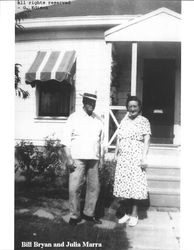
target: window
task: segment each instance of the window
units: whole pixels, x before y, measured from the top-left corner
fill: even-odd
[[[43,82],[37,85],[38,95],[38,108],[37,110],[38,116],[66,117],[69,116],[71,107],[72,85],[66,82],[62,82],[60,83],[54,80],[49,80],[51,81]]]

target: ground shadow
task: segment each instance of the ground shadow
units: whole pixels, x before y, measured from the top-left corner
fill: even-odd
[[[50,221],[50,220],[30,215],[22,215],[16,216],[15,227],[15,250],[21,250],[21,246],[22,242],[32,242],[33,245],[34,242],[45,243],[51,243],[53,247],[44,247],[44,249],[51,249],[56,250],[64,248],[59,247],[54,247],[54,243],[59,243],[65,245],[71,244],[71,249],[92,249],[115,250],[126,250],[130,248],[129,242],[126,236],[126,234],[123,228],[119,228],[115,226],[115,228],[99,228],[87,222],[81,224],[74,227],[70,225],[62,220],[54,221]],[[96,243],[98,243],[98,247],[83,247],[83,242]],[[40,248],[33,247],[33,249],[40,249]],[[24,249],[32,249],[27,247]]]
[[[106,209],[111,207],[111,205],[114,201],[114,198],[111,191],[110,192],[110,187],[101,187],[101,189],[98,200],[96,206],[96,208],[95,213],[98,218],[102,218],[104,215],[105,217]]]
[[[125,225],[120,226],[116,222],[116,216],[111,217],[107,214],[107,210],[103,210],[103,224],[99,226],[99,227],[89,222],[85,222],[75,227],[71,226],[62,218],[69,213],[68,206],[68,197],[66,193],[59,190],[58,191],[51,189],[46,192],[45,188],[35,187],[24,188],[20,187],[16,192],[15,203],[15,250],[23,250],[22,243],[31,242],[33,247],[25,247],[25,249],[42,249],[39,247],[33,246],[34,242],[43,243],[48,243],[48,246],[44,245],[44,249],[56,250],[60,249],[64,249],[66,244],[75,244],[65,248],[78,249],[86,249],[119,250],[126,250],[131,247],[125,231]],[[34,215],[34,212],[38,209],[42,209],[53,215],[53,219],[39,217]],[[102,246],[89,247],[91,246],[84,247],[82,242],[91,243],[98,243]],[[53,245],[55,243],[61,244],[59,246]]]

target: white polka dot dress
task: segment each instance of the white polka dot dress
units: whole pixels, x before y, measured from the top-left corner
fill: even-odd
[[[139,115],[132,121],[128,116],[121,121],[120,127],[118,130],[117,138],[119,141],[119,148],[116,169],[115,173],[114,190],[113,192],[114,196],[124,198],[130,199],[131,198],[141,200],[147,198],[148,192],[148,188],[146,174],[141,168],[141,163],[143,152],[144,143],[143,142],[143,136],[147,134],[151,134],[150,124],[147,118]]]

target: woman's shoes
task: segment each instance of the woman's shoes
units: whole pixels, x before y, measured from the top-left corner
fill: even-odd
[[[136,217],[125,214],[123,217],[118,220],[118,223],[121,224],[126,223],[128,220],[128,226],[133,227],[137,225],[138,221],[138,216],[136,216]]]
[[[130,216],[126,214],[125,215],[117,221],[119,222],[117,223],[122,224],[126,222],[130,219]]]
[[[138,216],[134,217],[135,216],[130,216],[130,219],[128,223],[129,226],[132,227],[136,226],[138,222]]]

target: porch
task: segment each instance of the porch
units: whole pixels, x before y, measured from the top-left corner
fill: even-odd
[[[110,150],[115,148],[115,140],[118,127],[120,122],[126,113],[125,102],[128,94],[138,96],[142,102],[142,115],[148,118],[151,124],[152,134],[151,143],[180,145],[180,98],[181,58],[181,47],[179,31],[180,27],[180,15],[177,13],[165,8],[161,8],[148,14],[144,15],[126,23],[115,27],[105,32],[105,39],[109,48],[111,69],[110,82],[110,96],[109,111],[106,118],[106,144]]]

